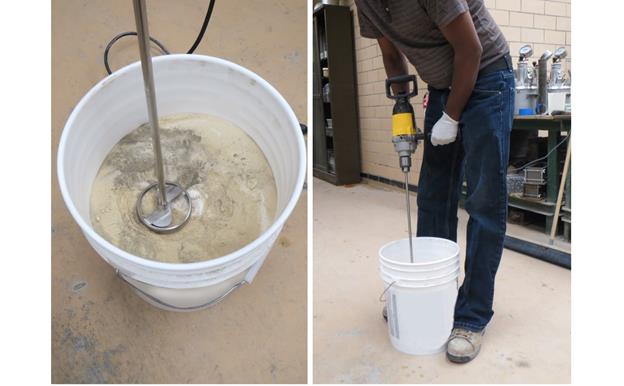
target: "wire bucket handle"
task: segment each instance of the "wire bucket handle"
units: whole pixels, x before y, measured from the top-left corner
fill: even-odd
[[[123,273],[117,269],[115,269],[116,275],[132,288],[146,297],[155,302],[166,307],[180,311],[189,311],[198,310],[211,307],[222,301],[225,298],[231,293],[242,286],[249,283],[244,279],[237,283],[222,295],[215,299],[209,302],[200,305],[188,307],[182,307],[170,304],[159,299],[141,289],[129,281]]]
[[[381,302],[386,302],[386,300],[384,296],[386,293],[397,281],[395,280],[387,286],[381,294],[380,293],[379,300]]]

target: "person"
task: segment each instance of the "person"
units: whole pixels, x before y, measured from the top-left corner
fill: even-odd
[[[465,208],[469,215],[466,241],[465,278],[458,292],[454,314],[454,325],[447,344],[447,357],[452,362],[465,363],[476,357],[480,350],[485,327],[493,316],[494,280],[501,258],[506,227],[507,205],[506,179],[515,90],[514,75],[506,39],[481,0],[355,0],[361,36],[377,40],[388,78],[408,73],[405,57],[415,67],[421,79],[428,84],[429,98],[424,121],[425,142],[417,195],[418,215],[417,236],[432,236],[457,241],[458,202],[464,179],[466,183]],[[404,91],[408,85],[395,85],[394,92]]]

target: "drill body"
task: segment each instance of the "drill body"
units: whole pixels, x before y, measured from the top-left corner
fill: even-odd
[[[395,100],[392,115],[392,140],[395,150],[399,156],[399,163],[401,168],[404,173],[408,173],[411,168],[411,155],[415,152],[417,145],[417,141],[422,138],[422,135],[418,134],[415,119],[413,107],[409,102],[410,98],[417,95],[416,77],[413,75],[406,75],[386,79],[386,96],[391,99]],[[396,95],[392,94],[391,88],[392,84],[399,84],[402,83],[408,83],[409,90],[409,83],[413,83],[413,87],[412,91],[403,92]]]

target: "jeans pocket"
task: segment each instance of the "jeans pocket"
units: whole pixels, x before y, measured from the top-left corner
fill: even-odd
[[[499,79],[495,81],[481,82],[477,81],[473,89],[473,94],[492,95],[501,93],[507,87],[507,83],[503,80]]]
[[[463,137],[469,142],[479,142],[484,140],[488,137],[498,137],[502,124],[502,115],[504,100],[503,91],[494,89],[474,89],[463,113],[460,121],[463,127]]]
[[[498,89],[485,89],[475,88],[472,93],[466,105],[463,117],[466,116],[470,117],[476,113],[477,117],[482,114],[487,114],[500,113],[502,108],[503,98],[503,91]]]
[[[484,97],[496,95],[500,94],[502,92],[501,90],[493,89],[488,89],[474,88],[473,90],[473,94],[475,94],[478,96],[482,96]]]
[[[473,96],[478,96],[485,97],[500,94],[507,88],[507,82],[499,76],[494,79],[478,79],[474,86],[473,91]]]

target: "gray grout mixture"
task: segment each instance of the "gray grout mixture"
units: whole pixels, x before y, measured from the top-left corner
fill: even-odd
[[[241,129],[229,122],[218,117],[201,114],[175,114],[160,119],[162,147],[166,179],[181,184],[191,195],[193,207],[192,216],[187,225],[179,231],[171,234],[156,234],[140,224],[136,217],[135,206],[138,194],[155,179],[150,127],[146,124],[134,130],[115,145],[100,167],[91,191],[91,221],[95,231],[111,243],[132,254],[154,260],[173,263],[188,263],[216,258],[237,250],[255,239],[272,224],[275,216],[277,193],[272,171],[263,153],[252,139]],[[182,198],[174,206],[174,218],[181,215],[186,207]]]

